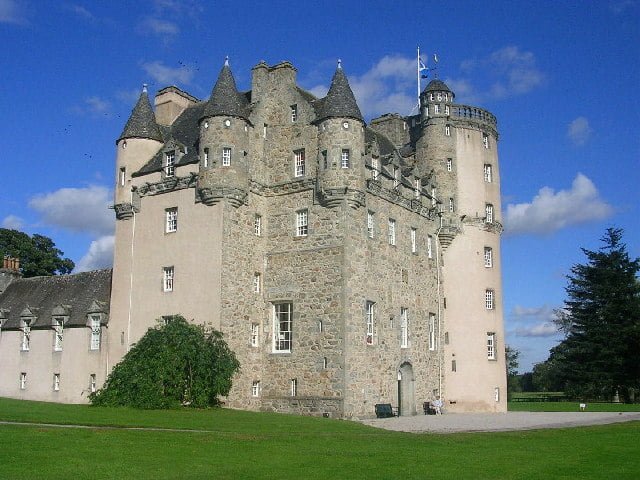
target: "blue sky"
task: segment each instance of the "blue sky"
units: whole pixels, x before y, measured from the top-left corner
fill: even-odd
[[[0,0],[1,85],[0,147],[3,153],[3,186],[0,190],[0,226],[49,235],[81,270],[109,266],[112,244],[113,212],[106,207],[111,203],[115,144],[144,82],[152,92],[174,83],[199,98],[207,98],[227,54],[240,89],[249,89],[251,67],[263,59],[270,64],[289,59],[298,69],[298,84],[320,95],[325,93],[339,57],[367,120],[388,111],[409,114],[415,102],[415,47],[420,45],[425,56],[438,52],[438,75],[457,93],[456,101],[485,107],[498,117],[503,206],[503,297],[507,342],[521,351],[521,372],[547,357],[549,348],[560,339],[551,322],[553,310],[563,305],[566,276],[572,264],[585,261],[579,247],[596,248],[607,226],[623,227],[630,254],[639,257],[640,111],[640,4],[637,0],[501,2],[454,1],[293,2],[254,2],[169,0],[111,1],[72,1]]]

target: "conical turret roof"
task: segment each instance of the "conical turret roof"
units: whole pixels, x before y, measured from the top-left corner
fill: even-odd
[[[237,89],[235,81],[227,60],[225,60],[225,63],[221,70],[210,97],[205,107],[203,117],[220,116],[233,116],[248,119],[247,112],[249,104],[246,98]]]
[[[451,91],[447,85],[442,81],[438,79],[432,79],[428,84],[424,90],[425,92],[436,91],[442,91],[451,92]]]
[[[162,134],[156,120],[147,92],[146,84],[127,122],[123,131],[118,140],[130,138],[142,138],[151,139],[163,142]]]
[[[350,86],[347,78],[339,62],[328,92],[326,96],[322,101],[322,106],[317,120],[320,120],[331,117],[352,118],[357,119],[364,122],[362,115]]]

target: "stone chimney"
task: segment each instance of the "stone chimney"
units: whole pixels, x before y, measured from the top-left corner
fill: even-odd
[[[20,271],[20,259],[8,256],[3,256],[2,268],[0,268],[0,293],[4,292],[4,291],[13,280],[18,279],[22,277],[22,273]]]
[[[161,125],[168,126],[172,124],[184,111],[188,107],[197,103],[198,99],[174,86],[169,86],[157,92],[155,98],[155,112],[156,122]]]

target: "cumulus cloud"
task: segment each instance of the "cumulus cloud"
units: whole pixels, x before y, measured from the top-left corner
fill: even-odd
[[[190,83],[195,73],[194,69],[190,66],[184,65],[174,68],[165,65],[160,61],[142,63],[141,67],[148,75],[159,83],[163,85],[182,84],[186,85]]]
[[[517,320],[532,320],[553,321],[556,317],[555,310],[551,307],[547,305],[544,305],[540,307],[524,307],[519,305],[515,305],[510,315],[511,318]]]
[[[530,326],[525,326],[516,328],[515,333],[516,336],[525,337],[548,337],[555,336],[559,333],[556,327],[553,323],[547,322],[543,322]]]
[[[580,172],[574,180],[570,190],[561,190],[556,192],[550,187],[542,187],[531,202],[507,205],[505,217],[505,232],[512,235],[529,233],[540,234],[549,234],[565,227],[589,222],[606,218],[612,214],[613,208],[601,198],[599,193],[592,181]]]
[[[567,136],[573,144],[577,146],[581,146],[585,145],[590,138],[592,134],[592,130],[590,126],[587,118],[580,116],[570,122],[567,128]]]
[[[109,101],[97,96],[93,96],[87,97],[82,101],[82,104],[74,106],[71,110],[78,115],[86,115],[98,118],[98,117],[109,116],[111,113],[111,105]]]
[[[74,273],[98,269],[109,268],[112,266],[113,257],[114,237],[113,235],[99,237],[97,240],[92,241],[87,252],[78,262],[74,270]]]
[[[112,201],[112,193],[108,188],[99,186],[91,186],[83,188],[63,188],[50,193],[37,195],[29,201],[29,207],[38,212],[45,223],[49,225],[59,227],[74,232],[82,232],[97,236],[103,236],[112,234],[114,227],[114,215],[108,208]]]
[[[557,316],[554,308],[547,305],[536,307],[527,307],[516,305],[509,315],[509,323],[516,325],[512,332],[515,336],[524,337],[547,337],[556,336],[559,332],[554,322]]]
[[[26,15],[22,7],[14,0],[0,0],[0,23],[10,23],[15,24],[22,25],[27,23]]]
[[[21,230],[24,226],[24,220],[18,216],[12,215],[8,215],[3,219],[1,224],[2,228],[16,230]]]

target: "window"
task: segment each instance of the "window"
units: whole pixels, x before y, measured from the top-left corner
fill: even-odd
[[[300,237],[301,236],[308,236],[308,210],[304,209],[296,212],[296,236]]]
[[[487,184],[492,182],[492,168],[491,164],[485,164],[484,167],[484,180]]]
[[[96,374],[90,374],[90,378],[89,387],[90,392],[92,393],[96,392],[97,389]]]
[[[328,167],[328,155],[326,150],[324,150],[320,153],[322,154],[323,164],[323,168],[326,170]]]
[[[21,390],[25,390],[26,389],[27,381],[27,376],[26,372],[21,372],[20,377],[20,388]]]
[[[377,180],[379,176],[380,163],[378,158],[372,158],[372,170],[371,174],[373,180]]]
[[[436,188],[434,187],[432,187],[431,192],[431,201],[432,207],[435,207],[437,202],[436,197]]]
[[[495,333],[491,332],[488,332],[487,335],[486,339],[487,345],[487,359],[490,360],[494,360],[496,359],[495,344]]]
[[[328,359],[327,357],[323,357],[323,369],[327,369],[328,367]]]
[[[437,343],[436,322],[436,315],[433,313],[429,313],[429,350],[433,351],[437,349]]]
[[[398,168],[394,166],[393,173],[393,184],[394,188],[398,188],[400,184],[400,172]]]
[[[434,99],[434,94],[432,93],[431,92],[429,97],[430,101],[433,101]]]
[[[427,238],[427,257],[431,259],[432,257],[433,259],[433,237],[430,235],[428,235]]]
[[[450,136],[451,134],[451,129],[450,125],[447,124],[445,127],[445,134],[446,136]]]
[[[368,210],[367,215],[367,234],[369,238],[373,238],[374,236],[374,212]]]
[[[395,233],[396,224],[395,220],[390,218],[388,221],[388,244],[391,245],[396,245],[396,231]]]
[[[487,224],[493,223],[493,205],[491,204],[486,204],[485,207],[485,223],[489,223]]]
[[[411,252],[416,254],[417,250],[417,239],[416,241],[417,232],[415,228],[411,228],[410,236],[411,240]]]
[[[22,328],[21,349],[21,351],[29,351],[30,349],[30,326],[29,324],[25,322]]]
[[[123,187],[125,186],[126,178],[126,167],[121,167],[119,170],[119,182],[118,180],[119,186]]]
[[[257,323],[252,323],[251,326],[251,346],[254,347],[258,347],[259,345],[259,324]]]
[[[203,165],[205,168],[209,166],[209,148],[204,148],[203,153]]]
[[[300,177],[305,175],[305,153],[304,149],[294,151],[295,175],[295,177]]]
[[[437,99],[438,101],[442,101],[442,96],[441,92],[438,92],[437,95]]]
[[[489,289],[488,288],[485,292],[485,309],[490,310],[494,309],[494,291]]]
[[[261,289],[261,274],[256,272],[255,274],[254,272],[253,283],[253,287],[254,293],[260,293]]]
[[[60,389],[60,374],[58,373],[54,373],[53,378],[53,390],[55,391],[59,391]]]
[[[63,318],[54,318],[54,351],[62,351],[63,342],[63,338],[64,320]]]
[[[489,139],[487,134],[485,133],[483,133],[483,145],[485,149],[488,149],[489,147]]]
[[[165,176],[170,177],[174,176],[175,172],[175,153],[176,152],[172,151],[170,152],[166,152],[165,155]]]
[[[298,109],[297,104],[295,104],[290,106],[291,120],[292,124],[293,123],[297,122],[298,116]]]
[[[450,109],[448,105],[446,105],[445,108],[445,115],[448,115],[446,116],[450,115]]]
[[[374,338],[375,320],[375,303],[371,301],[366,301],[365,309],[366,331],[366,345],[373,345]]]
[[[254,232],[255,236],[261,236],[262,230],[261,220],[261,216],[256,214],[254,218]]]
[[[267,134],[267,130],[268,126],[267,124],[263,124],[263,138],[266,138]]]
[[[253,380],[252,385],[251,393],[252,397],[259,397],[260,391],[260,381]]]
[[[295,379],[291,379],[290,384],[290,395],[293,397],[297,396],[297,379],[293,378]]]
[[[449,210],[450,212],[454,212],[455,210],[455,205],[454,198],[449,197]]]
[[[321,333],[323,332],[323,322],[322,320],[318,320],[318,332]]]
[[[172,292],[174,287],[174,266],[168,267],[163,267],[163,292]]]
[[[408,348],[409,344],[409,328],[408,309],[403,307],[401,310],[401,348]]]
[[[273,352],[290,352],[292,344],[292,303],[278,303],[274,305],[274,311],[273,346]]]
[[[227,147],[223,147],[222,152],[222,166],[230,166],[231,162],[231,148]]]
[[[419,178],[415,179],[415,184],[414,191],[416,199],[418,199],[420,198],[421,190],[421,182]]]
[[[452,360],[451,363],[451,370],[452,372],[456,372],[457,371],[457,367],[456,360]]]
[[[494,398],[495,402],[499,402],[500,400],[500,391],[499,387],[495,387],[494,390]]]
[[[448,172],[450,172],[452,171],[453,163],[452,158],[447,158],[446,163],[446,168]]]
[[[347,149],[342,149],[341,154],[341,168],[350,168],[350,151]]]
[[[174,208],[169,208],[165,210],[165,233],[172,233],[177,231],[177,225],[178,211],[177,207],[172,207]]]
[[[440,112],[440,105],[436,104],[434,106],[434,114],[439,114]]]
[[[490,247],[484,247],[484,266],[488,268],[492,268],[492,248]]]

